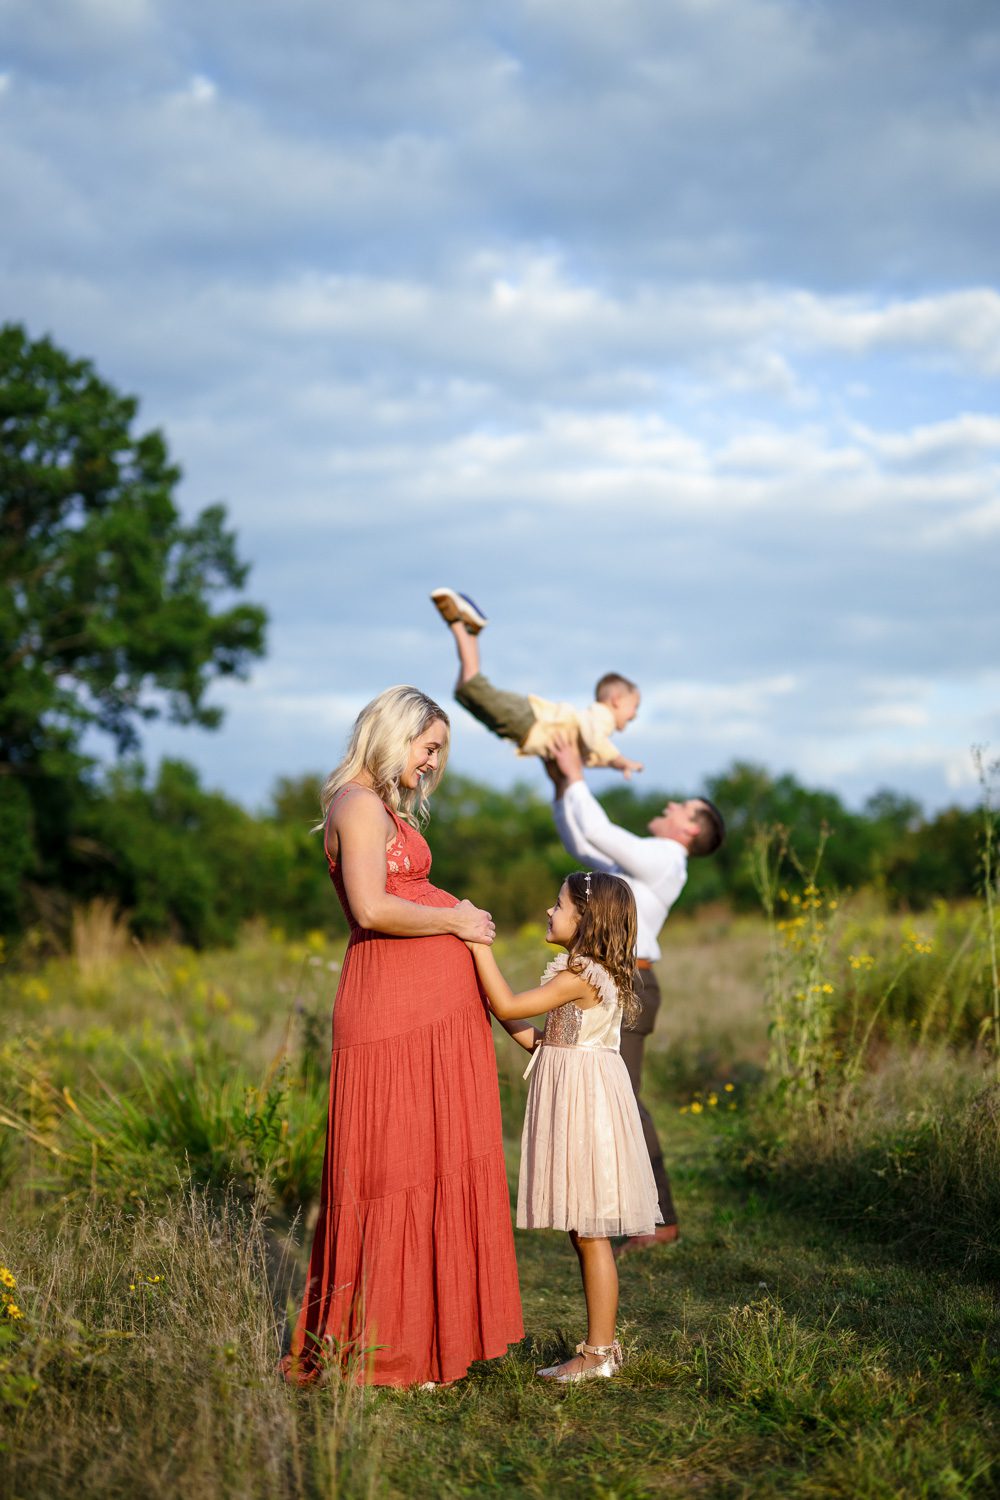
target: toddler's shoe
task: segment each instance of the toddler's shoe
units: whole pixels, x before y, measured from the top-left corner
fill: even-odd
[[[448,625],[460,620],[472,636],[478,634],[487,624],[487,618],[469,597],[449,588],[438,588],[431,593],[430,598]]]

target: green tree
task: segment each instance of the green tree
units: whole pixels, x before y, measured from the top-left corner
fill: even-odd
[[[152,784],[141,764],[127,761],[111,770],[77,822],[86,851],[99,851],[99,857],[80,859],[72,848],[67,873],[77,898],[100,894],[112,897],[130,915],[134,929],[143,936],[175,936],[199,948],[232,943],[244,921],[258,913],[283,922],[297,850],[276,824],[258,819],[220,793],[204,789],[195,770],[181,761],[163,760]],[[322,876],[318,861],[313,874],[317,892],[322,894]]]
[[[264,646],[265,613],[259,606],[234,601],[247,577],[221,504],[210,506],[189,522],[182,519],[173,497],[180,475],[159,432],[135,433],[137,403],[102,382],[89,361],[73,359],[47,339],[32,341],[20,326],[0,327],[0,787],[0,821],[14,832],[15,861],[0,884],[0,927],[12,927],[19,917],[14,885],[26,876],[57,880],[71,834],[71,807],[89,763],[80,746],[87,729],[104,731],[120,753],[136,747],[140,722],[163,715],[176,722],[215,726],[222,712],[205,701],[207,688],[218,676],[243,676]]]

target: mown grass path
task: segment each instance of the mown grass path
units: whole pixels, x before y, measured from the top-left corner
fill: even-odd
[[[368,1439],[378,1447],[376,1492],[403,1495],[580,1495],[633,1500],[657,1495],[958,1496],[990,1493],[1000,1366],[987,1350],[998,1312],[996,1290],[902,1262],[874,1243],[851,1243],[739,1191],[718,1166],[713,1120],[661,1115],[682,1218],[683,1241],[626,1258],[621,1267],[622,1326],[630,1357],[620,1379],[557,1389],[534,1378],[534,1367],[576,1342],[585,1330],[576,1260],[562,1235],[535,1232],[517,1235],[527,1341],[503,1361],[479,1367],[455,1388],[429,1393],[379,1393],[369,1398]]]

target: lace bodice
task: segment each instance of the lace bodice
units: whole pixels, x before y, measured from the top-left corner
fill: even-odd
[[[544,1043],[571,1047],[620,1049],[622,1009],[614,982],[604,968],[592,959],[577,959],[578,971],[600,996],[600,1004],[583,1009],[570,1002],[548,1013],[544,1032]],[[567,969],[568,955],[563,953],[552,960],[540,978],[545,983]]]
[[[386,892],[418,904],[433,906],[449,906],[455,904],[456,898],[432,885],[429,879],[431,864],[431,850],[422,835],[387,808],[396,828],[395,835],[386,848]],[[363,931],[353,916],[347,896],[341,869],[331,853],[325,835],[324,842],[330,875],[353,933]]]

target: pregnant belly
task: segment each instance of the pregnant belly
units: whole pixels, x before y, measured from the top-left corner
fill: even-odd
[[[472,957],[464,943],[449,935],[415,938],[398,937],[363,932],[355,936],[348,948],[333,1013],[333,1048],[366,1044],[420,1028],[464,1010],[477,1012],[488,1030],[485,1007],[481,998]]]

